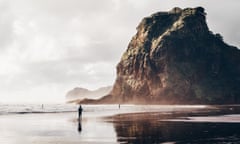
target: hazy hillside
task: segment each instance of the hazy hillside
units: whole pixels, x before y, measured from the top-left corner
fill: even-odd
[[[77,87],[72,90],[69,91],[66,95],[66,100],[69,102],[74,101],[72,102],[76,101],[80,101],[84,99],[98,99],[108,94],[109,94],[112,89],[111,85],[106,87],[102,87],[96,90],[90,90],[83,88],[81,88]]]

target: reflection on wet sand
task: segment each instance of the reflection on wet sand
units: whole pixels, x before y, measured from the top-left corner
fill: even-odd
[[[126,121],[114,125],[118,138],[118,142],[135,143],[159,143],[164,142],[187,143],[200,143],[198,144],[206,143],[229,142],[240,142],[240,124],[220,123],[199,123],[177,122],[161,122],[139,121]]]
[[[117,141],[121,143],[137,143],[135,144],[144,143],[165,143],[165,142],[182,144],[189,143],[201,144],[208,143],[240,143],[240,121],[235,123],[223,122],[200,122],[188,121],[187,117],[184,121],[183,117],[181,121],[162,121],[163,119],[167,119],[174,116],[155,113],[138,113],[140,114],[135,114],[121,115],[115,116],[112,121],[117,135]],[[193,115],[197,114],[182,113],[181,115],[180,113],[176,116],[184,116]],[[223,110],[224,114],[226,114],[226,110]],[[202,113],[202,115],[207,115],[207,113]],[[219,110],[218,113],[222,113]]]
[[[78,119],[78,132],[80,133],[82,130],[82,119]]]

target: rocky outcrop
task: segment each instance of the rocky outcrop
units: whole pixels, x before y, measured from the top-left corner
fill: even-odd
[[[147,103],[176,104],[191,104],[212,103],[216,104],[231,103],[240,103],[240,50],[233,46],[226,44],[220,34],[213,34],[209,29],[206,22],[206,14],[203,7],[187,8],[185,9],[175,8],[168,12],[159,12],[143,19],[137,28],[137,32],[130,42],[126,51],[123,55],[117,67],[117,77],[113,89],[109,95],[98,101],[105,103]]]
[[[78,103],[85,99],[98,99],[110,93],[111,89],[112,91],[112,86],[108,86],[106,87],[102,87],[96,90],[93,90],[93,91],[83,88],[81,88],[77,87],[70,91],[66,94],[66,98],[67,102],[71,102]]]

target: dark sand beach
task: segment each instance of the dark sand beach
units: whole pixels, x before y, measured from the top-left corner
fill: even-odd
[[[34,114],[20,114],[0,115],[0,129],[1,133],[0,138],[0,143],[9,144],[75,144],[80,143],[95,144],[102,143],[106,144],[117,143],[177,143],[192,143],[200,144],[217,143],[234,143],[240,143],[240,121],[239,106],[212,106],[210,107],[206,106],[202,107],[190,106],[189,107],[183,106],[158,106],[149,108],[149,113],[148,110],[148,106],[140,106],[145,108],[138,109],[127,106],[121,106],[120,111],[116,105],[116,109],[106,110],[99,112],[89,111],[83,112],[83,118],[81,122],[78,121],[76,112],[56,113]],[[101,108],[107,105],[103,106],[98,106]]]
[[[158,143],[191,144],[210,144],[214,143],[221,144],[236,144],[240,143],[240,123],[239,106],[220,106],[213,108],[214,107],[209,108],[201,109],[190,111],[186,110],[182,111],[176,111],[164,113],[153,112],[149,113],[141,113],[127,114],[117,115],[109,119],[114,125],[115,130],[117,135],[117,141],[121,143]]]

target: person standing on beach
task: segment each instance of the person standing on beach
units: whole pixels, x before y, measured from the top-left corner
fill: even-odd
[[[82,114],[83,108],[82,110],[81,104],[78,109],[78,116],[80,121],[82,118]]]

